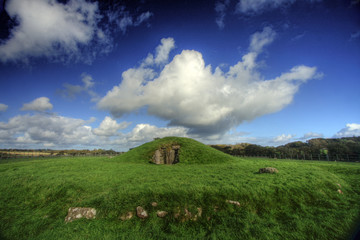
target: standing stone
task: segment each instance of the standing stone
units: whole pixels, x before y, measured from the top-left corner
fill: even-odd
[[[153,162],[156,164],[164,164],[161,152],[159,149],[155,151],[153,158]]]
[[[137,216],[142,219],[144,219],[148,217],[148,213],[140,206],[139,205],[136,209],[137,213]]]
[[[152,158],[152,162],[156,164],[169,164],[169,165],[178,163],[179,161],[179,155],[180,145],[176,144],[177,145],[165,146],[164,146],[156,150]]]

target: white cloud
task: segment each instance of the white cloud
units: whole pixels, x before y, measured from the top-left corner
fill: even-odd
[[[80,46],[88,44],[94,37],[94,33],[97,28],[97,23],[99,17],[97,13],[98,9],[97,3],[90,3],[83,0],[76,1],[71,0],[66,4],[62,4],[55,1],[45,0],[12,0],[7,2],[6,9],[10,17],[17,20],[18,25],[11,30],[10,38],[0,46],[0,58],[2,62],[13,61],[23,61],[27,62],[29,57],[35,57],[44,56],[50,59],[61,58],[65,55],[75,59],[79,58]]]
[[[4,148],[53,148],[57,149],[72,148],[97,148],[114,149],[120,151],[125,151],[129,148],[152,140],[156,137],[175,136],[187,137],[187,129],[179,127],[170,127],[162,128],[147,124],[138,124],[129,132],[125,134],[120,131],[125,128],[130,124],[125,122],[119,123],[107,117],[103,120],[98,128],[93,129],[89,124],[94,121],[93,118],[86,120],[66,117],[53,114],[40,114],[28,115],[19,115],[12,118],[7,122],[0,122],[0,145]]]
[[[310,132],[305,134],[304,135],[304,136],[300,139],[305,140],[312,138],[323,138],[324,136],[323,134],[319,133]]]
[[[255,52],[256,53],[261,52],[266,45],[268,45],[273,42],[276,36],[276,32],[270,27],[264,27],[263,31],[261,32],[257,32],[252,35],[249,49],[250,49],[251,52]]]
[[[93,129],[93,133],[96,135],[101,136],[114,136],[118,134],[118,130],[124,129],[128,127],[131,123],[125,122],[117,123],[116,120],[115,120],[110,117],[106,116],[98,128]]]
[[[215,10],[217,14],[216,21],[215,21],[219,28],[222,29],[225,27],[224,18],[225,20],[226,12],[227,8],[230,2],[230,0],[226,0],[222,1],[219,1],[215,3]]]
[[[150,141],[156,138],[160,137],[160,138],[168,136],[188,137],[187,133],[188,131],[189,130],[183,127],[170,127],[160,128],[153,125],[147,124],[137,124],[134,128],[126,137],[127,141],[134,142],[143,142]]]
[[[240,0],[237,5],[237,11],[241,12],[242,13],[254,13],[264,10],[262,9],[267,9],[276,8],[286,3],[292,3],[296,0]]]
[[[336,133],[334,137],[340,138],[341,137],[347,137],[360,136],[360,124],[354,123],[350,123],[352,124],[346,124],[346,127],[342,129],[338,132]]]
[[[274,142],[278,144],[282,143],[281,144],[287,143],[292,141],[295,136],[296,135],[289,134],[287,135],[283,134],[281,135],[280,135],[274,138],[273,141]]]
[[[241,61],[230,67],[228,72],[224,72],[216,67],[214,72],[211,66],[205,64],[201,53],[194,50],[184,50],[174,57],[172,61],[163,67],[157,75],[155,70],[143,64],[139,67],[130,69],[124,72],[122,76],[122,82],[107,93],[98,103],[98,108],[109,111],[116,117],[120,117],[124,114],[132,112],[142,107],[147,107],[148,114],[157,116],[168,121],[170,126],[179,126],[188,128],[190,134],[203,137],[212,135],[223,134],[228,130],[240,124],[244,121],[252,120],[263,115],[279,111],[292,102],[294,96],[300,85],[308,80],[318,76],[316,68],[302,65],[294,67],[290,70],[273,79],[266,79],[258,72],[256,59],[262,49],[274,39],[276,33],[270,28],[266,27],[262,32],[254,34],[250,39],[250,52],[242,57]]]
[[[99,100],[99,98],[98,94],[91,89],[94,85],[95,83],[91,75],[90,75],[86,73],[82,73],[81,76],[83,84],[84,85],[74,85],[67,83],[63,84],[63,85],[65,89],[59,90],[57,91],[64,97],[74,98],[78,95],[84,92],[91,96],[91,101],[95,102]]]
[[[0,104],[0,112],[5,112],[7,110],[8,106],[8,105],[1,103]]]
[[[0,131],[6,132],[7,138],[0,138],[0,143],[15,147],[18,146],[29,146],[32,144],[39,144],[40,146],[44,144],[53,144],[57,146],[69,146],[72,144],[76,144],[80,143],[85,144],[91,144],[93,137],[91,131],[86,127],[87,121],[79,119],[69,118],[55,115],[41,114],[34,115],[19,115],[12,118],[6,123],[4,122],[0,122]]]
[[[53,107],[53,106],[50,102],[49,98],[45,97],[39,97],[31,102],[23,104],[23,107],[20,109],[23,111],[37,111],[42,112],[47,110],[51,110]]]
[[[146,22],[152,15],[153,17],[153,13],[152,13],[148,11],[146,12],[145,12],[138,16],[136,21],[134,25],[137,26],[143,23],[144,22]]]
[[[155,64],[159,65],[167,63],[169,56],[170,51],[175,48],[175,42],[173,38],[163,38],[162,40],[161,38],[161,43],[156,49],[156,54],[154,59],[154,57],[150,52],[145,60],[144,60],[142,65],[143,67],[148,66]]]
[[[236,10],[238,13],[250,15],[253,14],[261,13],[264,11],[278,8],[291,5],[297,1],[295,0],[239,0],[236,7]],[[321,0],[307,0],[307,2],[313,3],[317,2],[321,2]]]
[[[110,8],[105,14],[110,24],[107,26],[107,30],[111,32],[113,31],[112,29],[116,28],[120,29],[123,34],[125,34],[128,28],[133,26],[136,27],[149,20],[152,15],[153,17],[153,13],[148,11],[144,12],[137,16],[137,17],[132,15],[129,11],[126,11],[126,7],[118,4],[116,4]]]
[[[84,0],[70,0],[65,3],[61,3],[55,0],[10,0],[6,2],[5,8],[10,17],[18,23],[14,28],[10,29],[10,37],[1,43],[0,48],[0,61],[5,62],[20,62],[29,63],[32,58],[44,57],[52,61],[59,62],[80,61],[90,64],[98,54],[108,54],[113,48],[113,38],[119,30],[124,33],[129,26],[137,26],[149,19],[152,13],[146,12],[139,15],[135,23],[132,16],[127,12],[123,11],[124,8],[108,10],[104,13],[101,13],[97,2],[92,2]]]

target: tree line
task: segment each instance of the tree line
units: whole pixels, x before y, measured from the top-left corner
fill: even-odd
[[[18,156],[18,157],[25,156],[58,156],[84,156],[105,155],[117,155],[122,153],[118,152],[111,149],[109,150],[101,149],[87,150],[89,149],[81,150],[70,149],[68,150],[61,150],[41,149],[0,149],[0,157],[2,158]]]
[[[262,146],[254,144],[245,143],[241,143],[233,145],[226,145],[222,144],[212,145],[211,146],[223,152],[236,156],[263,156],[277,158],[306,159],[317,160],[343,160],[345,161],[360,160],[360,137],[345,137],[343,138],[318,138],[309,140],[305,142],[299,141],[293,142],[276,147],[266,146]]]

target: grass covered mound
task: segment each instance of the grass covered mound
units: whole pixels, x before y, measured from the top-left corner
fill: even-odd
[[[180,163],[172,166],[149,164],[140,164],[148,161],[143,155],[152,144],[167,140],[161,139],[132,150],[122,156],[122,162],[118,158],[96,157],[88,157],[30,160],[4,163],[0,164],[0,239],[95,239],[270,239],[350,239],[355,230],[360,215],[360,163],[350,163],[280,160],[248,158],[243,159],[231,158],[224,164],[201,164],[208,158],[203,158],[200,163],[186,164]],[[70,207],[96,208],[96,219],[82,219],[64,223]],[[150,217],[143,219],[136,217],[124,221],[120,218],[130,211],[135,214],[137,206],[143,207]],[[184,217],[184,208],[194,214],[198,213],[198,208],[202,208],[202,214],[195,220],[183,221],[174,217],[179,210]],[[259,174],[259,168],[272,166],[280,171],[276,174]],[[169,212],[163,219],[157,216],[157,210]],[[194,141],[176,138],[177,142],[184,140],[183,146]],[[185,150],[185,160],[191,161]],[[135,152],[143,158],[136,159]],[[209,157],[209,161],[220,162]],[[153,206],[151,202],[156,202],[158,206]],[[232,205],[230,201],[240,203]]]
[[[158,139],[144,144],[129,151],[121,155],[118,159],[130,162],[147,163],[151,160],[156,150],[162,147],[171,145],[176,144],[180,145],[180,163],[208,164],[217,163],[223,163],[235,159],[229,155],[215,149],[211,147],[189,138],[175,137],[166,137],[164,138]]]

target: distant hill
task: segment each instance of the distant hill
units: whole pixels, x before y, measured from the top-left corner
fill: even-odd
[[[219,144],[210,146],[221,151],[232,155],[243,156],[287,156],[288,158],[292,158],[306,156],[308,159],[310,156],[316,158],[317,156],[322,155],[328,155],[334,157],[332,158],[339,157],[346,158],[349,156],[353,157],[353,159],[360,159],[360,137],[347,137],[343,138],[318,138],[309,140],[305,142],[298,141],[289,143],[288,144],[276,147],[265,147],[253,144],[246,143],[242,143],[233,145],[223,145]]]
[[[179,159],[179,163],[184,163],[188,164],[195,163],[219,163],[226,162],[233,159],[228,155],[214,149],[207,145],[201,143],[195,140],[189,138],[175,137],[164,137],[166,138],[157,139],[132,149],[129,151],[117,157],[122,160],[131,162],[148,163],[152,158],[156,150],[164,146],[168,146],[174,144],[180,145],[179,153],[180,153]]]

